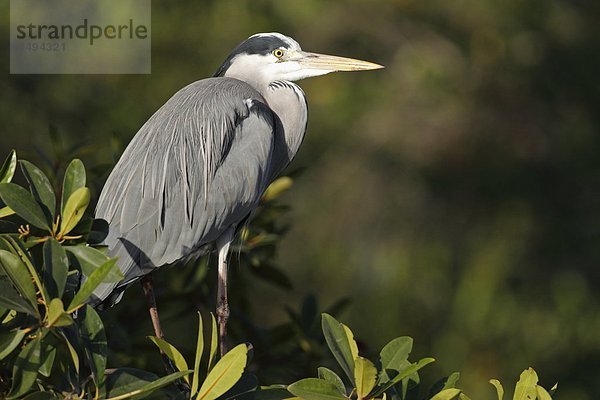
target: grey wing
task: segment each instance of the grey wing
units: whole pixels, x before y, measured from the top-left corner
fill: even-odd
[[[91,304],[100,303],[114,291],[129,284],[157,267],[183,259],[217,238],[229,227],[238,223],[255,208],[268,183],[275,128],[274,116],[259,93],[245,83],[231,78],[212,78],[196,82],[180,90],[146,122],[133,139],[110,175],[101,194],[96,211],[96,217],[106,219],[110,228],[106,242],[111,257],[119,257],[118,265],[126,277],[120,284],[101,284],[93,294]]]

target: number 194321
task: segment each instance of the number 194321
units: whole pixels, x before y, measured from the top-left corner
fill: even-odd
[[[64,42],[45,42],[39,43],[33,42],[29,42],[25,44],[25,50],[30,51],[42,51],[63,52],[66,50],[66,46]]]

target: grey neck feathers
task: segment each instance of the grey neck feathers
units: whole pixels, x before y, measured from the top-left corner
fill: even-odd
[[[303,141],[307,126],[308,114],[306,98],[301,88],[293,83],[286,81],[277,81],[270,83],[264,90],[259,90],[276,116],[276,125],[275,140],[272,163],[272,174],[271,179],[276,178],[279,173],[292,161],[299,149]]]

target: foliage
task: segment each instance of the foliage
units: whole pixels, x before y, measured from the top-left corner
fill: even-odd
[[[19,161],[28,189],[11,182],[17,165],[16,154],[13,150],[0,170],[0,192],[2,216],[0,239],[0,314],[1,321],[0,346],[0,395],[9,399],[19,399],[32,392],[39,393],[25,398],[109,398],[115,400],[146,395],[182,378],[188,382],[188,375],[194,371],[192,393],[199,399],[215,399],[230,389],[240,378],[247,361],[247,347],[241,344],[215,363],[216,337],[211,342],[207,368],[208,374],[199,388],[202,333],[201,324],[198,342],[199,351],[193,371],[188,369],[184,361],[175,363],[179,370],[161,378],[149,372],[127,368],[107,369],[108,343],[102,319],[86,302],[96,287],[103,282],[113,282],[123,277],[116,265],[116,259],[108,259],[99,243],[106,237],[106,223],[84,215],[90,201],[83,164],[77,159],[71,162],[65,172],[61,197],[58,202],[47,175],[24,159]],[[152,338],[162,350],[172,348],[165,340]],[[88,278],[80,283],[82,271]]]
[[[549,392],[538,384],[538,377],[535,371],[531,367],[521,373],[520,378],[515,387],[513,400],[527,399],[550,400],[557,386],[556,384]],[[495,379],[490,380],[490,382],[496,389],[498,400],[504,400],[504,390],[500,382]]]
[[[363,400],[388,398],[397,400],[418,399],[419,370],[435,360],[431,358],[425,358],[413,363],[407,360],[413,345],[413,339],[405,336],[394,339],[384,346],[379,355],[379,359],[374,363],[358,354],[358,348],[351,329],[326,313],[322,315],[322,329],[329,348],[345,375],[347,384],[333,371],[325,367],[318,367],[318,378],[305,378],[288,386],[287,391],[304,400],[321,400],[350,399]],[[549,392],[539,385],[537,375],[533,369],[529,368],[522,373],[515,387],[513,400],[550,400],[555,387]],[[430,390],[427,398],[431,400],[469,400],[468,396],[456,386],[460,373],[454,373]],[[497,379],[489,381],[496,389],[499,400],[503,400],[503,387]]]
[[[350,382],[350,390],[348,390],[340,377],[330,369],[323,367],[318,368],[319,378],[307,378],[296,382],[289,386],[288,390],[295,395],[307,400],[323,400],[334,397],[343,399],[353,395],[359,400],[377,398],[383,395],[389,396],[398,395],[405,400],[409,386],[419,382],[417,371],[435,360],[431,358],[425,358],[415,363],[409,363],[408,357],[412,347],[412,339],[408,337],[399,337],[388,343],[382,350],[377,364],[359,355],[358,348],[352,332],[348,327],[327,314],[323,314],[322,321],[322,329],[329,348]]]
[[[236,346],[215,363],[218,345],[216,321],[211,313],[210,341],[208,346],[204,352],[204,331],[202,327],[202,318],[199,312],[198,332],[196,349],[191,387],[189,377],[184,377],[186,385],[184,391],[190,399],[199,400],[213,400],[225,396],[225,399],[240,395],[256,389],[256,378],[249,374],[243,379],[244,370],[248,364],[250,347],[244,343]],[[186,361],[179,350],[162,338],[154,337],[149,337],[152,342],[166,355],[180,372],[189,372],[188,365]],[[206,360],[206,369],[200,367],[203,356]],[[234,388],[235,384],[240,382],[242,383]]]
[[[72,160],[65,172],[61,195],[58,200],[47,176],[33,164],[17,158],[13,150],[0,170],[1,225],[0,242],[0,362],[0,395],[8,399],[123,399],[143,397],[206,400],[242,398],[247,400],[299,398],[307,400],[355,400],[386,399],[409,400],[418,398],[419,370],[435,360],[426,357],[414,363],[408,360],[413,344],[412,337],[398,337],[384,346],[375,363],[359,354],[359,347],[350,328],[327,313],[321,315],[322,338],[317,338],[313,328],[318,309],[315,298],[307,298],[299,314],[288,308],[290,322],[280,335],[292,340],[300,333],[298,347],[308,350],[324,341],[346,377],[344,381],[332,368],[318,367],[318,378],[304,378],[290,385],[259,386],[257,376],[246,371],[253,352],[248,344],[239,344],[217,361],[217,329],[212,313],[209,326],[204,330],[202,317],[198,312],[198,331],[192,368],[180,350],[163,338],[148,337],[176,370],[160,378],[152,372],[128,367],[107,368],[109,345],[103,319],[86,301],[98,284],[123,279],[115,260],[108,258],[100,245],[107,232],[107,223],[85,216],[90,200],[85,170],[80,160]],[[537,374],[530,368],[521,374],[513,399],[550,400],[550,393],[537,384]],[[428,397],[432,400],[469,399],[461,390],[455,387],[458,377],[456,372],[431,391]],[[268,237],[268,233],[255,233],[257,228],[247,226],[239,246],[241,253],[252,253],[251,246]],[[275,182],[264,198],[266,205],[291,185],[288,177]],[[12,183],[17,164],[21,166],[28,187]],[[499,381],[492,379],[499,400],[503,400],[503,388]],[[338,312],[347,303],[343,301],[330,309]],[[81,283],[82,271],[88,278]],[[257,266],[261,264],[261,257],[255,259]]]

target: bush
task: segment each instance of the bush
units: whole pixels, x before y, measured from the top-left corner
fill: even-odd
[[[282,399],[296,397],[307,400],[355,399],[367,400],[376,398],[406,400],[423,397],[419,392],[420,380],[418,371],[435,360],[426,357],[416,362],[408,361],[413,341],[408,337],[400,337],[391,341],[382,349],[376,362],[363,357],[350,329],[325,312],[321,318],[322,337],[313,330],[319,314],[315,298],[307,298],[300,314],[288,309],[291,322],[266,335],[273,341],[261,350],[263,361],[257,364],[261,369],[282,367],[285,358],[294,363],[313,363],[321,356],[320,348],[324,342],[345,375],[346,382],[331,368],[318,367],[318,378],[304,378],[290,385],[259,386],[257,377],[248,369],[253,353],[251,345],[241,343],[217,360],[217,332],[214,317],[210,315],[208,327],[204,330],[202,317],[198,313],[198,331],[193,362],[189,364],[180,350],[162,338],[147,337],[165,357],[172,371],[161,377],[150,371],[128,367],[107,368],[108,355],[113,351],[109,346],[103,317],[85,302],[98,284],[122,280],[122,275],[102,244],[108,229],[106,222],[89,217],[90,191],[86,185],[86,171],[81,161],[74,159],[66,169],[59,198],[47,176],[35,165],[17,158],[13,150],[0,170],[0,353],[0,396],[10,399],[122,399],[143,397],[205,400],[242,398],[247,399]],[[273,222],[279,208],[271,202],[292,182],[285,177],[277,182],[266,192],[262,212],[256,220],[260,225],[245,227],[238,248],[243,259],[261,269],[260,276],[286,286],[287,278],[268,262],[279,232]],[[514,399],[550,399],[550,393],[537,384],[537,376],[531,368],[523,372],[515,388]],[[424,397],[435,400],[468,398],[456,385],[459,375],[455,373],[437,383]],[[26,188],[12,182],[18,162],[26,182]],[[492,380],[499,399],[503,400],[503,387],[497,380]],[[296,358],[294,354],[313,354],[312,358]],[[342,301],[331,310],[340,310],[346,302]],[[82,273],[89,277],[81,283]]]

